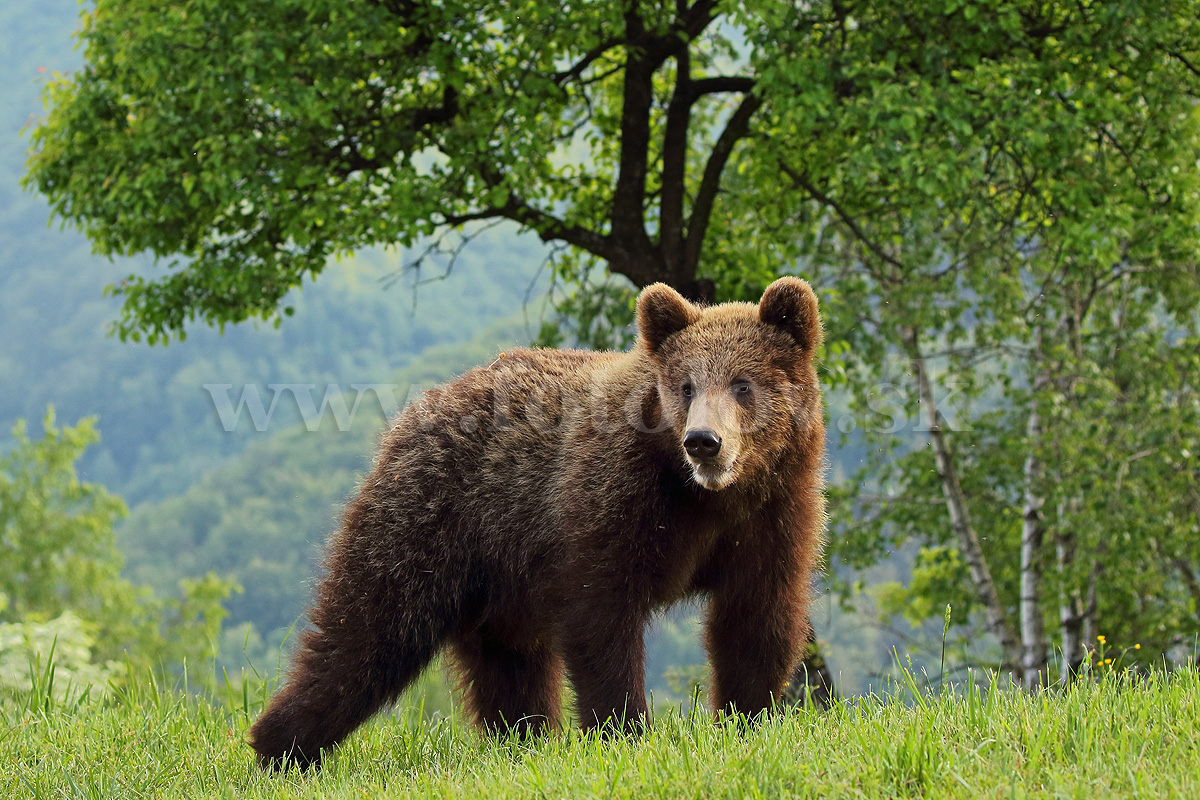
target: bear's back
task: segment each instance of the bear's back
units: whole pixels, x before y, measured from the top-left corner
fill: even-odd
[[[575,350],[521,349],[503,353],[489,364],[473,369],[446,383],[430,389],[402,412],[384,436],[379,457],[395,465],[388,492],[404,494],[425,507],[430,518],[473,520],[473,530],[461,532],[472,539],[482,534],[485,538],[549,525],[547,491],[562,470],[564,443],[570,429],[595,401],[591,388],[608,369],[633,355]]]

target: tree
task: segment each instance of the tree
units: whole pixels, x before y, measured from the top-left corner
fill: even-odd
[[[200,3],[168,7],[132,2],[105,3],[82,16],[87,67],[50,85],[51,116],[35,130],[29,181],[52,199],[57,214],[84,227],[101,253],[148,252],[190,260],[162,281],[129,280],[115,289],[126,298],[120,334],[176,335],[193,315],[215,324],[275,314],[286,291],[323,269],[330,255],[375,243],[411,245],[420,235],[478,220],[507,219],[605,261],[640,286],[666,276],[674,285],[690,285],[723,168],[758,104],[751,77],[709,74],[720,59],[737,57],[733,43],[715,27],[717,3],[701,0],[690,7],[593,4],[436,4],[321,0],[317,2]],[[705,155],[720,97],[742,98]],[[666,238],[651,239],[646,218],[660,222]]]
[[[62,631],[109,676],[121,672],[126,664],[139,668],[178,667],[210,658],[224,612],[220,605],[234,587],[211,573],[202,579],[181,581],[181,600],[163,600],[121,578],[122,559],[116,549],[112,525],[126,510],[123,502],[100,487],[78,481],[74,465],[87,446],[98,439],[92,420],[83,420],[74,427],[56,428],[52,408],[44,419],[45,438],[29,440],[22,420],[14,428],[15,447],[0,459],[0,599],[0,619],[6,639],[40,641],[42,631]]]
[[[818,183],[796,171],[796,184],[811,184],[804,202],[782,207],[798,229],[818,229],[826,256],[816,268],[844,298],[833,330],[845,331],[849,380],[870,412],[869,388],[902,370],[917,402],[929,448],[906,454],[892,465],[876,459],[849,500],[855,513],[842,555],[867,563],[888,547],[915,539],[924,546],[909,593],[890,593],[886,607],[920,619],[939,617],[951,591],[956,609],[975,609],[1000,643],[1000,662],[1034,686],[1046,680],[1049,632],[1058,629],[1067,674],[1083,660],[1082,647],[1101,623],[1128,631],[1143,630],[1156,603],[1096,608],[1096,582],[1111,559],[1140,564],[1142,580],[1156,575],[1176,612],[1189,575],[1170,577],[1186,560],[1158,558],[1152,571],[1145,560],[1100,544],[1108,538],[1176,552],[1195,524],[1185,513],[1151,533],[1146,519],[1155,515],[1123,473],[1113,474],[1107,458],[1179,460],[1169,437],[1142,408],[1162,409],[1174,419],[1191,412],[1190,353],[1175,340],[1196,328],[1199,191],[1194,165],[1200,146],[1194,102],[1199,84],[1188,66],[1149,43],[1163,21],[1117,16],[1131,45],[1089,60],[1077,52],[1071,74],[1044,73],[1041,62],[1009,65],[990,82],[1036,98],[1011,106],[1003,95],[989,105],[986,84],[979,84],[973,134],[1000,124],[1011,136],[986,136],[987,148],[962,147],[968,155],[927,194],[918,184],[927,161],[901,153],[893,167],[911,172],[911,188],[876,193],[853,162]],[[937,371],[956,382],[961,401],[993,393],[949,422],[936,399]],[[919,117],[918,139],[939,122],[937,91],[917,83],[907,112]],[[1184,617],[1171,625],[1141,657],[1159,657],[1196,629]],[[1104,494],[1106,513],[1088,516],[1085,528],[1073,510],[1095,503]],[[1192,474],[1181,466],[1173,484],[1182,491]],[[1048,121],[1059,127],[1055,138],[1045,138],[1037,128]],[[1122,588],[1145,584],[1128,571]],[[1095,475],[1105,473],[1117,491],[1107,490]],[[896,442],[890,437],[882,454],[890,458]],[[1075,553],[1087,553],[1081,575]]]
[[[1197,321],[1192,315],[1184,328],[1161,313],[1161,298],[1129,291],[1131,280],[1124,287],[1093,297],[1078,329],[1079,350],[1040,336],[1027,351],[983,360],[970,367],[943,354],[936,360],[947,365],[942,374],[962,383],[1013,380],[1012,403],[997,403],[995,396],[959,403],[945,433],[964,502],[996,586],[995,609],[1014,639],[1000,655],[1030,688],[1050,681],[1050,653],[1059,657],[1059,680],[1068,681],[1099,654],[1102,635],[1127,660],[1150,666],[1189,660],[1197,633],[1196,594],[1197,471],[1191,459],[1200,408],[1196,397]],[[870,563],[878,550],[913,542],[921,548],[911,583],[882,588],[879,603],[885,613],[901,613],[914,623],[939,619],[947,601],[966,631],[990,628],[990,623],[971,626],[968,615],[986,611],[948,519],[941,477],[927,448],[898,453],[889,448],[873,463],[871,489],[852,492],[839,525],[855,531],[841,555]],[[991,658],[975,648],[973,658]]]
[[[72,607],[93,618],[105,616],[106,595],[95,590],[118,580],[120,560],[111,535],[113,523],[127,512],[123,501],[97,486],[79,482],[73,466],[86,447],[98,438],[92,420],[85,420],[75,427],[56,429],[53,409],[44,417],[45,438],[37,442],[29,440],[23,419],[14,427],[15,448],[0,461],[0,590],[8,597],[6,618],[22,619],[34,614],[55,616]]]

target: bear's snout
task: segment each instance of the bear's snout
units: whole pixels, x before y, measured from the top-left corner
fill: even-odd
[[[686,432],[683,441],[683,446],[690,457],[703,461],[714,459],[720,451],[723,439],[710,429],[697,429]]]

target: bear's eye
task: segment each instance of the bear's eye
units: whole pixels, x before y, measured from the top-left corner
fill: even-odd
[[[681,393],[684,398],[689,398],[693,397],[694,393],[693,387],[691,383],[684,383],[681,388]]]
[[[735,394],[745,396],[751,394],[751,386],[749,381],[739,379],[733,382],[732,387]]]

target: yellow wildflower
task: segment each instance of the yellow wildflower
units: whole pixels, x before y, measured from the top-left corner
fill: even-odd
[[[1106,637],[1103,635],[1099,635],[1098,634],[1097,639],[1100,644],[1106,644]]]

